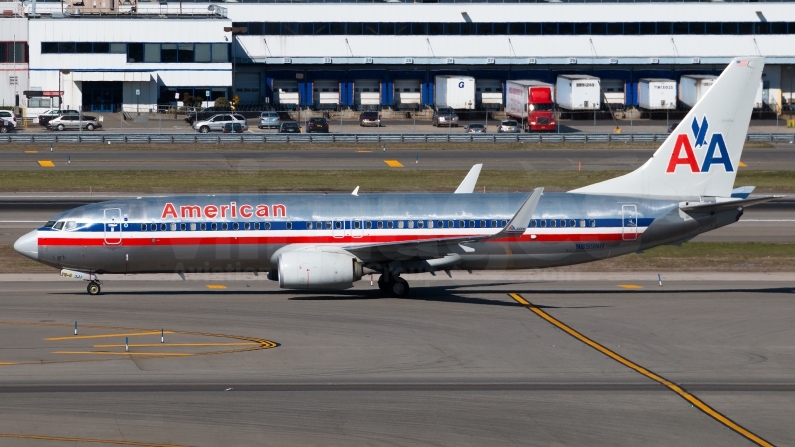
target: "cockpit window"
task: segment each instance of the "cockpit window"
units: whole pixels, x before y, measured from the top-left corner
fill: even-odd
[[[59,221],[52,227],[56,230],[60,230],[62,229],[64,225],[64,221]]]
[[[76,221],[67,221],[64,228],[66,229],[64,230],[73,230],[78,227]]]
[[[56,221],[52,220],[54,221],[48,221],[44,226],[44,228],[51,228],[55,225]]]

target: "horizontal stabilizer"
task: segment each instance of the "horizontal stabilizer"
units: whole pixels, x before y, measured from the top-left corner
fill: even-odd
[[[731,197],[735,198],[746,199],[754,190],[756,186],[743,186],[735,188],[731,191]]]
[[[750,199],[725,199],[714,202],[684,202],[680,203],[680,208],[682,211],[701,212],[709,212],[741,207],[745,207],[770,201],[784,196],[766,196]]]

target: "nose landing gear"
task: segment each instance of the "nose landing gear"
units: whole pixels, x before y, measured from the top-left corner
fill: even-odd
[[[90,281],[87,286],[87,291],[89,295],[96,295],[100,294],[101,290],[100,283],[97,281]]]
[[[388,281],[382,274],[378,281],[378,287],[386,296],[401,298],[408,296],[410,288],[406,280],[393,274]]]

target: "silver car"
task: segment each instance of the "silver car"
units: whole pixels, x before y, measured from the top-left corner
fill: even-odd
[[[498,126],[497,133],[521,133],[521,128],[517,120],[508,120],[502,120]]]
[[[246,118],[239,114],[227,113],[222,114],[217,114],[203,121],[197,121],[191,126],[200,133],[207,133],[213,131],[223,131],[224,127],[227,123],[239,123],[244,131],[248,129],[246,122]]]
[[[62,115],[50,120],[47,124],[47,128],[50,130],[56,130],[60,131],[69,130],[78,130],[81,128],[91,131],[102,127],[101,123],[94,116],[82,115],[82,122],[79,115],[70,114],[68,115]]]
[[[258,128],[262,129],[266,127],[271,128],[279,128],[281,121],[278,112],[270,111],[265,112],[261,112],[258,123]]]

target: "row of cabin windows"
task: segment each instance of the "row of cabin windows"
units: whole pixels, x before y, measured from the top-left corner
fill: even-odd
[[[530,221],[530,228],[541,228],[570,227],[576,227],[578,223],[577,220],[571,219],[543,219],[539,220],[535,219]],[[579,227],[587,227],[585,226],[596,227],[596,220],[587,220],[581,219],[579,222]]]
[[[582,23],[562,22],[526,22],[440,23],[436,22],[421,23],[293,22],[241,22],[232,25],[236,27],[246,27],[248,35],[688,35],[744,35],[795,34],[795,22],[586,22]]]
[[[98,42],[41,42],[41,54],[126,54],[128,63],[225,63],[230,61],[230,44],[226,43],[123,43]]]
[[[340,230],[345,229],[385,229],[442,228],[502,228],[507,224],[507,220],[463,220],[453,221],[436,220],[382,221],[365,221],[355,220],[347,227],[344,221],[308,222],[303,223],[306,229],[323,229],[327,230],[334,229]],[[249,222],[241,223],[235,222],[229,223],[224,222],[220,223],[165,223],[141,224],[141,231],[202,231],[235,230],[271,230],[271,222]],[[288,230],[297,229],[300,223],[286,222],[284,227]],[[63,225],[62,221],[55,225]]]

